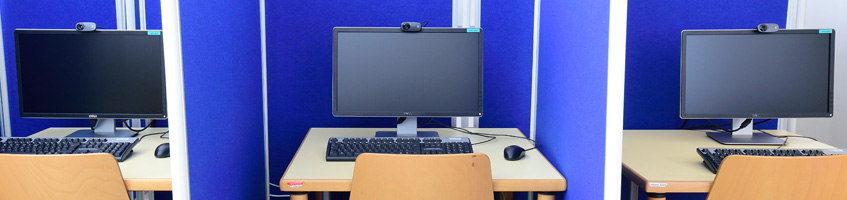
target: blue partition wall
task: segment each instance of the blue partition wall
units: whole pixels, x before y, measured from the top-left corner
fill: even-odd
[[[0,1],[0,17],[2,17],[2,30],[6,72],[8,90],[9,104],[10,123],[12,136],[24,137],[50,127],[83,127],[88,126],[90,121],[85,119],[25,119],[20,117],[18,99],[17,74],[15,56],[14,30],[20,28],[55,29],[74,29],[76,22],[87,21],[96,22],[99,26],[111,29],[116,27],[115,1],[98,1],[76,0],[63,1],[41,0],[28,0],[26,1]]]
[[[265,199],[265,175],[263,138],[261,55],[259,13],[259,3],[254,1],[223,0],[219,1],[183,0],[179,2],[182,44],[188,160],[191,199]]]
[[[785,28],[788,0],[766,1],[749,0],[729,1],[706,1],[690,0],[676,1],[646,0],[629,3],[627,34],[627,42],[624,119],[624,129],[678,129],[682,124],[683,120],[679,118],[680,32],[685,29],[752,29],[761,23],[776,23]],[[703,120],[691,120],[687,126],[702,126],[711,124]],[[776,129],[776,119],[756,127]],[[718,120],[717,123],[729,123],[729,120]]]
[[[484,30],[484,92],[483,115],[480,119],[480,127],[489,128],[517,128],[528,137],[529,133],[531,101],[533,13],[534,1],[492,0],[481,1],[481,26]]]
[[[395,118],[337,118],[332,116],[331,108],[332,56],[332,28],[336,26],[383,27],[398,27],[403,21],[420,21],[429,20],[429,27],[450,27],[452,6],[451,1],[425,2],[415,2],[384,0],[373,0],[369,1],[266,1],[266,7],[268,115],[269,137],[268,145],[269,153],[270,179],[272,183],[278,183],[294,154],[308,131],[312,127],[394,127]],[[271,188],[272,193],[280,193],[278,188]]]
[[[568,181],[567,191],[556,199],[603,199],[605,150],[608,61],[609,0],[589,1],[568,0],[564,1],[541,1],[538,75],[537,120],[537,138],[542,145],[540,150]]]
[[[761,23],[776,23],[785,28],[788,0],[766,1],[747,0],[731,1],[707,1],[689,0],[677,1],[645,0],[637,2],[629,2],[628,7],[625,94],[624,113],[624,129],[679,129],[683,122],[679,117],[680,32],[685,29],[752,29]],[[669,194],[667,199],[705,199],[706,194]],[[631,181],[623,177],[622,199],[628,199]],[[703,126],[711,124],[703,120],[691,120],[687,126]],[[756,127],[759,128],[772,129],[776,128],[776,119]],[[729,120],[716,120],[717,123],[729,123]],[[639,199],[646,199],[642,189]]]
[[[452,20],[452,1],[428,2],[404,2],[381,0],[378,1],[330,2],[315,1],[295,2],[267,1],[267,35],[268,89],[270,172],[271,182],[278,182],[300,143],[310,127],[394,127],[394,118],[336,118],[331,115],[331,92],[332,26],[398,27],[404,21],[429,21],[429,27],[450,27]],[[481,21],[484,32],[484,112],[480,122],[481,127],[516,127],[528,134],[529,124],[532,42],[532,1],[483,1]]]

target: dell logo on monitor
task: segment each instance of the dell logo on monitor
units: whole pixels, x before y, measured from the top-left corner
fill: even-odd
[[[403,112],[403,115],[412,115],[412,113],[410,112]]]
[[[93,115],[88,115],[89,118],[97,118],[97,115],[91,114]]]

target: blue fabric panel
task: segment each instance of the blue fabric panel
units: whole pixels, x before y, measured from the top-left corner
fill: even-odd
[[[15,53],[14,29],[23,28],[56,29],[74,29],[76,22],[92,21],[105,28],[114,29],[116,25],[115,8],[114,1],[99,1],[77,0],[60,1],[46,0],[27,0],[25,1],[0,1],[0,14],[2,18],[2,24],[4,52],[8,85],[8,90],[11,132],[13,136],[23,137],[50,127],[84,127],[89,125],[89,120],[85,119],[43,119],[21,118],[19,111]]]
[[[542,1],[540,24],[537,126],[537,139],[542,144],[541,151],[568,181],[567,191],[556,199],[596,199],[603,196],[604,178],[605,138],[608,61],[608,38],[609,0],[594,1],[564,0],[566,1]]]
[[[162,29],[161,8],[160,0],[145,0],[146,8],[145,6],[146,12],[146,17],[147,29]],[[140,27],[140,22],[139,24],[139,29]]]
[[[259,4],[255,1],[223,0],[219,1],[183,0],[180,3],[185,101],[189,171],[192,199],[265,199],[265,188],[263,135],[260,25]]]
[[[484,30],[484,90],[483,115],[480,119],[480,127],[511,128],[519,128],[524,134],[529,135],[531,97],[533,21],[534,1],[487,0],[482,2],[481,9],[481,26]]]
[[[407,21],[420,21],[429,20],[429,27],[451,27],[452,1],[395,1],[391,0],[347,1],[266,1],[267,52],[269,151],[270,180],[275,183],[279,181],[302,140],[311,127],[395,127],[393,118],[334,118],[331,113],[332,53],[332,28],[336,26],[391,27],[399,27],[400,23]]]
[[[644,0],[636,2],[629,2],[628,12],[624,117],[624,129],[674,129],[679,128],[683,120],[679,118],[680,32],[685,29],[752,29],[761,23],[777,23],[781,27],[785,27],[788,0],[764,1],[751,0],[715,1],[683,0],[677,1]],[[702,120],[691,120],[689,126],[700,126],[710,124]],[[776,120],[756,127],[771,129],[776,128]]]

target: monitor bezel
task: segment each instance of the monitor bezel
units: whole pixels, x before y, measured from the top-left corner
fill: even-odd
[[[834,79],[835,33],[835,29],[798,29],[780,30],[776,32],[766,33],[762,33],[755,29],[733,29],[731,30],[684,30],[681,32],[680,77],[679,114],[681,119],[702,119],[725,118],[827,118],[833,116],[834,92],[833,94]],[[692,35],[754,35],[757,34],[825,34],[829,35],[830,44],[829,57],[829,102],[827,113],[731,113],[717,114],[687,113],[685,107],[686,87],[686,65],[685,61],[686,51],[686,44],[687,36]],[[831,33],[823,33],[819,30],[831,30]]]
[[[50,34],[81,35],[85,34],[128,35],[142,35],[156,37],[161,41],[163,41],[161,30],[107,30],[85,31],[77,31],[74,29],[16,29],[14,32],[16,66],[18,97],[18,104],[20,116],[24,118],[57,118],[80,119],[106,119],[110,118],[143,119],[167,119],[167,102],[164,57],[164,50],[162,50],[161,72],[162,82],[162,109],[161,113],[52,113],[26,112],[24,109],[23,85],[21,83],[21,69],[19,40],[19,36],[23,34]],[[150,34],[150,31],[158,32],[155,34]]]
[[[430,28],[424,27],[420,32],[404,32],[398,27],[333,27],[333,61],[332,106],[332,114],[336,117],[481,117],[483,112],[483,34],[482,28]],[[478,64],[478,81],[479,92],[478,105],[478,112],[419,112],[415,113],[411,112],[359,112],[339,111],[337,105],[338,101],[337,97],[338,59],[338,32],[355,32],[378,33],[397,33],[414,34],[437,33],[476,33],[478,36]]]

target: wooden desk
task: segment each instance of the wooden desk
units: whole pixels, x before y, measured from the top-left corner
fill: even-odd
[[[732,145],[723,145],[709,138],[704,131],[686,130],[623,130],[623,150],[622,154],[623,168],[623,175],[648,193],[648,199],[654,200],[665,199],[665,193],[705,193],[709,191],[715,176],[702,162],[702,158],[696,153],[696,148],[701,147],[726,148],[774,148],[778,146]],[[787,144],[784,148],[806,148],[817,149],[836,148],[810,139],[793,137],[789,139]],[[769,133],[776,135],[797,135],[786,131],[765,130]]]
[[[340,191],[350,191],[352,180],[354,162],[329,162],[325,161],[327,143],[330,137],[373,137],[376,131],[390,131],[396,129],[356,128],[311,128],[280,181],[281,190],[290,192],[292,200],[307,200],[307,192]],[[506,161],[503,156],[503,149],[508,146],[517,144],[527,148],[531,147],[531,143],[523,139],[504,137],[498,137],[490,142],[473,146],[474,152],[487,154],[490,158],[492,167],[493,189],[499,192],[530,191],[538,192],[538,199],[554,199],[555,192],[566,191],[566,180],[538,150],[526,151],[526,156],[518,161]],[[472,142],[485,141],[485,137],[473,136],[447,129],[421,129],[427,131],[438,131],[441,137],[469,137]],[[469,128],[470,131],[477,132],[523,136],[518,129]],[[287,186],[288,182],[302,182],[302,186],[296,187]]]
[[[169,142],[169,140],[160,138],[157,134],[143,138],[133,149],[133,153],[124,161],[118,163],[125,181],[128,191],[172,191],[170,164],[170,158],[155,158],[154,151],[158,145]],[[49,128],[34,134],[28,137],[63,137],[83,128]],[[150,128],[138,134],[138,136],[151,133],[157,133],[167,131],[167,128]]]

